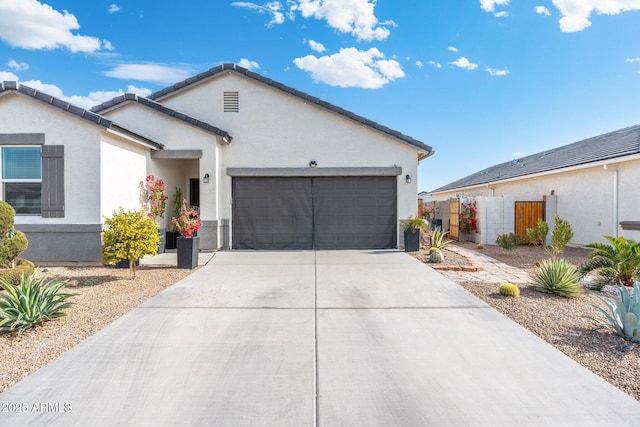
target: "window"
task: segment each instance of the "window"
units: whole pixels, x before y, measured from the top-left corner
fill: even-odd
[[[1,169],[3,200],[10,204],[15,209],[16,214],[29,215],[41,215],[41,207],[42,171],[41,146],[3,146],[1,149]]]

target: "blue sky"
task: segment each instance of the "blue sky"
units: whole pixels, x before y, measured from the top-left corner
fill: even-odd
[[[289,0],[262,2],[187,0],[180,3],[139,0],[106,1],[58,0],[0,0],[0,80],[15,80],[87,108],[128,91],[145,95],[225,62],[233,62],[411,136],[432,146],[437,153],[420,164],[418,190],[431,190],[491,165],[640,123],[640,0],[468,0]]]

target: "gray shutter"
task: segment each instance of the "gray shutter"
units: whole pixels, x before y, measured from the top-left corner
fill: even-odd
[[[42,208],[42,218],[64,218],[64,146],[60,145],[42,145],[42,192],[41,196]]]

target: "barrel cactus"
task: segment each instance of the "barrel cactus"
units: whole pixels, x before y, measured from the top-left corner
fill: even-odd
[[[498,291],[501,295],[506,296],[517,298],[520,294],[519,288],[515,284],[509,283],[502,283],[499,287]]]
[[[429,262],[432,263],[442,263],[444,260],[444,256],[441,250],[435,249],[437,250],[432,250],[430,255],[429,258]]]

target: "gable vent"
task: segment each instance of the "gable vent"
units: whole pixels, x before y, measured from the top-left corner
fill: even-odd
[[[239,91],[228,92],[224,91],[224,112],[239,112]]]

